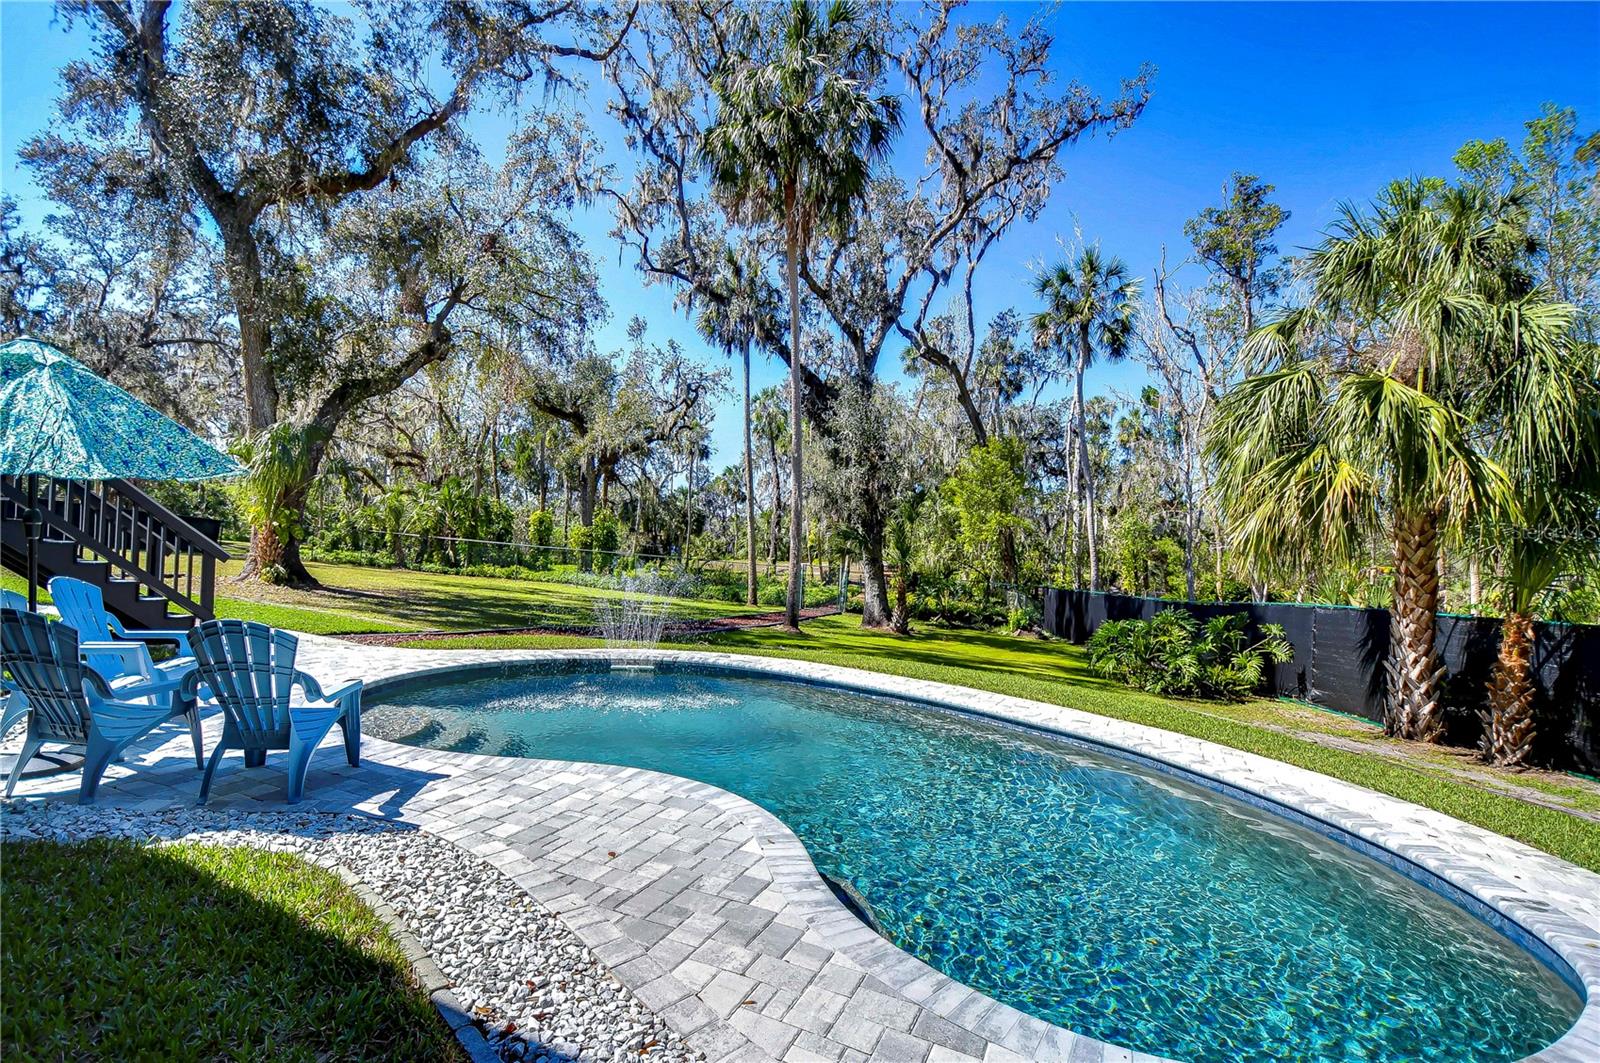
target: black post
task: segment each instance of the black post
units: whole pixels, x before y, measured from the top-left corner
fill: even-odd
[[[37,475],[28,474],[27,507],[24,514],[24,533],[27,544],[27,557],[28,607],[31,612],[38,612],[38,542],[42,532],[42,516],[37,507]]]

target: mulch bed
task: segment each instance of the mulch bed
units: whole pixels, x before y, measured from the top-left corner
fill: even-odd
[[[437,630],[397,632],[344,634],[335,637],[358,644],[390,646],[486,635],[557,635],[599,638],[603,634],[598,624],[527,627],[510,627],[464,630]],[[681,638],[711,635],[724,632],[778,626],[785,622],[784,611],[671,621],[665,625],[664,637]],[[802,609],[801,621],[838,614],[837,605]]]

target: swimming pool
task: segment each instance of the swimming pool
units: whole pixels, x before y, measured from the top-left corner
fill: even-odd
[[[847,690],[705,669],[612,671],[591,662],[554,675],[545,667],[441,677],[379,691],[365,717],[371,734],[456,751],[624,764],[700,779],[763,805],[793,828],[822,872],[851,883],[868,900],[889,939],[948,975],[1030,1013],[1098,1039],[1190,1060],[1339,1059],[1513,1060],[1557,1039],[1580,1011],[1578,995],[1527,952],[1441,897],[1363,856],[1276,816],[1194,784],[1075,744],[912,703]]]

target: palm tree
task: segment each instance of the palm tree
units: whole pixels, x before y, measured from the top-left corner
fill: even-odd
[[[1100,589],[1095,489],[1085,434],[1084,376],[1098,354],[1114,362],[1126,356],[1132,337],[1140,285],[1120,258],[1103,256],[1097,246],[1084,247],[1075,261],[1058,263],[1035,279],[1035,293],[1045,301],[1045,308],[1032,316],[1031,325],[1037,345],[1058,350],[1070,359],[1074,382],[1074,431],[1077,441],[1077,488],[1088,548],[1090,590]]]
[[[714,293],[706,302],[697,319],[698,328],[702,336],[729,354],[740,352],[743,364],[743,401],[744,485],[746,516],[747,604],[757,605],[757,567],[755,551],[756,535],[754,521],[754,468],[752,446],[751,346],[763,329],[775,328],[778,315],[776,294],[751,256],[726,246],[713,285]]]
[[[716,188],[732,203],[756,219],[778,223],[783,233],[790,324],[791,548],[786,623],[797,630],[802,600],[803,499],[801,318],[799,296],[801,261],[817,228],[843,228],[852,205],[866,188],[872,162],[886,153],[899,124],[899,100],[891,94],[873,95],[868,89],[877,81],[883,62],[855,5],[836,0],[824,10],[806,0],[792,0],[776,41],[768,46],[758,10],[747,16],[747,43],[755,54],[728,61],[713,79],[718,111],[715,123],[703,134],[702,153]]]
[[[1443,670],[1435,647],[1441,537],[1479,515],[1517,513],[1509,476],[1493,453],[1494,439],[1483,431],[1503,402],[1488,385],[1490,356],[1560,345],[1560,315],[1543,313],[1524,265],[1530,249],[1525,213],[1518,198],[1430,181],[1403,181],[1386,188],[1369,214],[1346,205],[1336,226],[1307,260],[1312,300],[1257,330],[1246,344],[1246,356],[1269,371],[1248,378],[1223,397],[1208,442],[1224,510],[1234,523],[1237,545],[1252,564],[1279,563],[1320,546],[1349,559],[1371,535],[1387,538],[1393,547],[1393,596],[1387,675],[1386,731],[1394,736],[1437,741],[1444,726],[1438,693]]]
[[[1532,664],[1535,609],[1565,578],[1593,563],[1600,551],[1591,523],[1600,503],[1600,348],[1575,342],[1553,346],[1539,341],[1559,332],[1572,336],[1573,308],[1566,304],[1540,303],[1540,293],[1509,310],[1506,317],[1542,316],[1549,319],[1546,328],[1522,329],[1524,342],[1483,367],[1489,386],[1481,402],[1498,443],[1496,453],[1512,481],[1516,509],[1476,529],[1477,560],[1491,562],[1504,611],[1499,648],[1489,683],[1489,707],[1480,749],[1485,760],[1506,767],[1527,767],[1531,761],[1536,726]]]
[[[317,425],[301,425],[285,420],[236,444],[235,450],[247,469],[240,497],[252,530],[252,546],[243,571],[235,579],[240,582],[253,579],[310,588],[321,587],[301,561],[300,545],[306,534],[304,523],[305,501],[312,487],[317,467],[312,452],[328,443],[328,431]]]
[[[891,623],[892,630],[898,634],[905,635],[910,633],[910,620],[908,602],[908,592],[916,550],[913,532],[923,496],[910,494],[897,508],[888,528],[888,546],[891,559],[895,566],[896,574],[895,584],[896,600]]]

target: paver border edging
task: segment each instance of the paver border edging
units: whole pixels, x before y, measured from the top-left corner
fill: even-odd
[[[382,922],[403,952],[416,979],[442,1020],[450,1030],[472,1063],[499,1063],[499,1056],[453,992],[453,985],[418,939],[406,927],[393,907],[351,870],[340,863],[332,862],[323,866],[341,880]]]
[[[1546,882],[1553,870],[1572,891],[1600,891],[1600,877],[1539,851],[1436,812],[1311,771],[1199,739],[1073,709],[951,685],[805,661],[703,651],[576,649],[533,651],[396,651],[428,658],[415,667],[369,679],[369,694],[422,678],[564,660],[683,663],[900,698],[1078,742],[1188,778],[1307,825],[1386,864],[1461,906],[1553,966],[1578,991],[1584,1006],[1573,1026],[1556,1042],[1528,1058],[1553,1063],[1593,1059],[1600,1050],[1600,932],[1517,882]],[[870,930],[832,894],[799,839],[780,819],[744,798],[710,785],[650,771],[701,791],[692,795],[751,820],[778,887],[825,942],[919,1005],[966,1028],[981,1016],[988,1038],[1025,1055],[1053,1031],[1090,1042],[955,981]],[[1157,1058],[1107,1044],[1108,1058],[1152,1060]],[[1440,840],[1466,847],[1467,852],[1441,847]],[[413,748],[370,738],[388,747]]]

